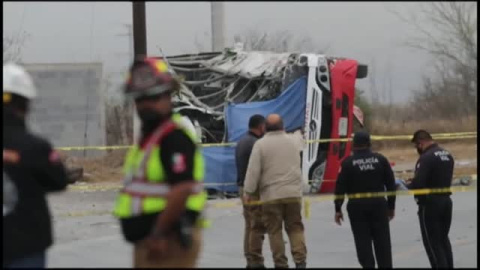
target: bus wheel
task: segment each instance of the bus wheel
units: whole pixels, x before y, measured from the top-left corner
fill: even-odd
[[[324,175],[326,162],[324,160],[323,162],[315,166],[313,170],[312,169],[311,177],[310,192],[313,193],[318,193],[319,189],[320,190],[322,182],[323,182],[323,177]]]

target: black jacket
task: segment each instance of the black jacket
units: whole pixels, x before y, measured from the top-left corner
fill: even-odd
[[[454,158],[449,152],[438,146],[438,144],[432,144],[422,153],[415,166],[415,175],[413,180],[407,187],[411,189],[438,188],[447,188],[451,187],[454,167]],[[416,195],[415,198],[418,204],[422,204],[424,201],[427,195]],[[446,195],[450,195],[452,193],[447,191]]]
[[[237,144],[235,151],[235,158],[237,170],[237,185],[241,187],[243,186],[250,157],[253,147],[255,143],[260,137],[259,137],[250,131],[240,139]]]
[[[67,185],[67,177],[65,169],[60,160],[58,155],[47,141],[32,134],[26,129],[25,122],[8,110],[4,108],[3,129],[3,146],[4,152],[15,153],[19,156],[19,160],[15,162],[3,162],[4,170],[15,185],[18,193],[18,201],[12,213],[3,218],[3,265],[9,264],[13,260],[28,256],[33,253],[45,251],[53,242],[51,220],[46,198],[46,193],[65,189]]]
[[[353,194],[358,193],[374,192],[395,191],[396,189],[393,171],[387,158],[380,154],[372,152],[368,148],[368,150],[355,151],[353,155],[345,159],[341,165],[341,170],[338,176],[336,183],[335,195]],[[396,196],[388,196],[388,207],[391,211],[395,209],[395,204]],[[336,212],[340,212],[344,199],[335,199],[335,208]],[[362,198],[357,201],[371,200]],[[353,202],[355,199],[351,199]]]

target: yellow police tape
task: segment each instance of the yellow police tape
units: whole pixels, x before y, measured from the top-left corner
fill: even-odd
[[[311,203],[315,202],[332,201],[336,199],[353,199],[376,198],[395,195],[397,196],[416,195],[436,194],[450,192],[467,192],[476,190],[476,185],[472,186],[456,186],[448,188],[430,189],[402,190],[393,191],[361,193],[342,195],[327,194],[321,195],[309,195],[303,197],[304,211],[304,215],[306,219],[310,219],[311,209]],[[80,217],[94,215],[112,214],[112,211],[89,210],[89,211],[78,212],[55,215],[61,217]],[[222,202],[209,202],[207,207],[222,208],[229,208],[241,206],[243,204],[239,199],[234,201]],[[257,205],[282,203],[299,202],[299,198],[295,199],[284,199],[267,202],[257,201],[248,202],[246,205]],[[207,228],[211,226],[211,220],[206,219],[202,219],[199,224],[202,228]],[[110,185],[110,188],[104,189],[96,189],[92,191],[101,191],[112,190],[112,188],[121,188],[120,184],[116,185]],[[477,174],[465,175],[471,177],[472,180],[477,180]],[[76,190],[83,186],[76,186]]]
[[[311,209],[311,203],[313,202],[332,201],[336,199],[342,199],[349,198],[353,199],[368,198],[376,198],[395,195],[397,196],[414,195],[419,195],[436,194],[450,192],[467,192],[476,190],[476,186],[462,186],[460,187],[455,187],[436,189],[423,189],[387,192],[363,193],[344,195],[325,195],[305,196],[303,197],[304,211],[304,215],[306,219],[310,219]],[[88,210],[90,211],[73,212],[57,215],[54,216],[58,217],[81,217],[95,215],[111,214],[112,210]],[[240,200],[235,202],[219,202],[209,205],[209,207],[220,208],[230,208],[243,205]],[[256,205],[281,203],[298,202],[300,199],[294,199],[288,200],[284,199],[282,200],[267,202],[257,201],[246,203],[246,205]],[[211,227],[212,221],[204,218],[200,220],[198,225],[203,228],[207,228]]]
[[[477,138],[477,132],[459,132],[455,133],[444,133],[432,134],[432,137],[436,140],[468,139]],[[62,151],[87,150],[108,150],[127,149],[133,146],[126,145],[121,146],[87,146],[65,147],[58,147],[55,149]],[[413,137],[410,135],[382,136],[372,135],[370,139],[374,141],[391,140],[409,140]],[[351,138],[345,138],[343,139],[328,139],[310,140],[306,140],[306,144],[313,143],[341,142],[350,141],[353,139]],[[199,144],[203,147],[208,147],[231,146],[235,146],[235,143],[209,143],[207,144]]]
[[[310,202],[319,202],[328,200],[332,201],[338,199],[355,199],[376,198],[397,195],[395,196],[416,195],[423,195],[444,193],[451,192],[463,192],[475,190],[477,186],[462,186],[458,187],[454,186],[449,188],[431,189],[400,190],[395,191],[375,192],[360,193],[341,195],[325,194],[327,195],[314,195],[304,196],[303,199],[308,201],[308,205],[310,205]],[[255,205],[274,204],[281,203],[298,202],[298,198],[296,199],[281,199],[273,201],[264,202],[260,201],[252,201],[245,204],[247,205]],[[219,208],[230,208],[241,204],[241,202],[218,202],[220,203],[215,203],[214,207]]]
[[[80,217],[98,215],[112,214],[114,213],[110,210],[88,210],[90,211],[73,212],[65,213],[57,215],[54,215],[55,219],[57,217]],[[208,219],[204,218],[199,218],[196,225],[202,228],[210,228],[212,223],[212,221]]]
[[[93,192],[104,191],[118,190],[122,188],[123,187],[122,183],[97,184],[88,184],[84,183],[86,184],[80,184],[70,185],[66,188],[69,190],[74,191]],[[458,179],[466,177],[470,177],[472,180],[476,180],[477,176],[476,174],[472,174],[456,175],[454,173],[453,177],[454,179]],[[337,180],[331,179],[325,179],[321,181],[324,182],[331,181],[335,181]],[[310,183],[314,182],[313,180],[309,180],[308,183]],[[236,185],[236,183],[232,183],[232,185]]]
[[[311,203],[313,202],[332,201],[338,199],[343,199],[347,198],[352,199],[380,198],[381,197],[396,195],[396,196],[415,195],[420,195],[437,194],[451,192],[463,192],[472,191],[476,190],[476,186],[462,186],[458,187],[454,187],[435,189],[426,189],[406,190],[402,190],[387,192],[375,192],[361,193],[342,195],[335,195],[331,194],[325,195],[303,196],[304,212],[304,217],[309,220],[311,211],[310,212]],[[299,202],[299,198],[295,199],[284,199],[266,202],[258,201],[252,201],[244,204],[249,205],[260,205],[282,203],[288,203]],[[241,205],[241,202],[220,202],[212,206],[219,208],[230,208],[236,206]]]

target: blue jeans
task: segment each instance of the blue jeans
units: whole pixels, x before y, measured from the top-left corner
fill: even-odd
[[[29,256],[23,257],[25,258],[17,259],[5,267],[7,268],[46,268],[46,253],[44,252],[40,252]]]

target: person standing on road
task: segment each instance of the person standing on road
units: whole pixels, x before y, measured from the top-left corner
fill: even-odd
[[[369,198],[349,199],[347,209],[354,238],[358,260],[363,268],[375,268],[375,261],[372,249],[372,242],[374,247],[378,268],[392,268],[392,258],[389,222],[394,216],[396,195],[388,196],[387,202],[384,198]],[[371,151],[370,135],[367,132],[362,131],[354,133],[353,144],[353,155],[345,159],[342,163],[336,184],[335,193],[336,196],[344,196],[344,194],[350,194],[372,192],[383,192],[386,190],[393,193],[396,189],[394,175],[389,162],[383,155]],[[335,221],[339,226],[343,220],[343,215],[341,209],[344,199],[337,197],[334,202],[335,206]]]
[[[16,198],[4,198],[4,209],[3,226],[3,268],[46,268],[46,251],[53,243],[51,219],[45,193],[65,190],[67,183],[67,175],[58,153],[54,150],[49,142],[31,133],[26,126],[26,118],[29,112],[30,102],[38,95],[29,74],[20,66],[13,64],[5,64],[3,68],[3,161],[4,183],[4,189],[6,181],[10,181],[8,189],[16,193],[5,194]]]
[[[264,237],[266,230],[262,220],[262,209],[260,205],[250,205],[250,206],[243,204],[243,213],[245,221],[244,246],[244,252],[247,262],[247,268],[265,268],[264,263],[264,258],[262,254],[262,249]],[[265,132],[265,118],[261,115],[255,114],[249,120],[249,128],[248,133],[241,138],[237,144],[235,151],[235,155],[237,170],[237,182],[239,189],[240,198],[243,198],[243,189],[246,172],[253,146],[254,146],[255,142],[263,136]],[[253,200],[259,200],[258,192],[250,197]]]
[[[448,236],[452,219],[452,201],[450,197],[451,192],[423,195],[416,195],[415,199],[418,205],[418,213],[423,243],[432,268],[453,268],[453,254],[450,241]],[[424,130],[419,130],[414,133],[411,142],[415,144],[417,151],[420,156],[416,164],[414,178],[407,181],[407,185],[408,189],[436,189],[440,188],[449,189],[451,186],[453,176],[454,164],[453,156],[447,151],[440,147],[434,142],[430,134]]]
[[[262,217],[268,233],[275,268],[288,268],[288,260],[285,254],[285,243],[283,239],[282,228],[284,224],[290,242],[292,255],[297,268],[306,268],[306,261],[307,251],[305,242],[304,227],[301,214],[301,208],[303,189],[300,164],[299,145],[294,139],[285,132],[282,118],[277,114],[272,114],[267,117],[266,126],[266,135],[254,144],[245,179],[244,190],[244,199],[247,203],[251,201],[253,196],[258,192],[263,203],[262,208]]]
[[[195,143],[195,134],[181,125],[181,115],[172,113],[173,104],[170,95],[180,89],[180,83],[168,71],[167,65],[164,61],[153,58],[137,59],[130,69],[130,77],[126,84],[125,95],[135,100],[136,109],[141,121],[142,134],[139,142],[131,148],[126,157],[124,166],[125,174],[124,187],[120,191],[115,204],[114,215],[119,218],[125,239],[134,245],[134,268],[151,267],[155,268],[174,267],[192,268],[196,266],[201,246],[201,215],[208,196],[203,189],[204,161],[199,148]]]

